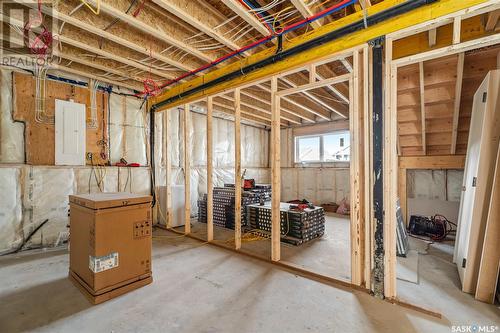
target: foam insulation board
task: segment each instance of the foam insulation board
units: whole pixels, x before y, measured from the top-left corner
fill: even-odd
[[[3,166],[0,170],[0,254],[8,252],[13,249],[17,248],[21,244],[23,237],[21,227],[22,216],[21,193],[20,168],[5,168]]]
[[[18,122],[14,122],[12,116],[12,71],[0,70],[0,141],[0,163],[24,163],[24,125]]]

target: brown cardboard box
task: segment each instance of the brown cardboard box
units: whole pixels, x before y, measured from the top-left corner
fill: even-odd
[[[70,278],[86,295],[95,304],[99,303],[151,282],[151,237],[152,229],[151,206],[151,196],[138,195],[129,193],[94,193],[96,194],[70,195]]]

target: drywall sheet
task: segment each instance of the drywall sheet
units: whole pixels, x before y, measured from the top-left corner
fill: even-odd
[[[48,222],[32,236],[30,242],[25,245],[29,247],[38,246],[49,246],[54,245],[60,236],[60,233],[65,233],[67,230],[69,207],[69,195],[76,193],[76,183],[73,169],[69,168],[24,167],[24,185],[23,206],[24,210],[23,217],[23,222],[24,238],[26,239],[29,234],[48,218]]]
[[[21,190],[20,181],[20,168],[0,168],[0,254],[8,252],[16,248],[21,244],[22,240],[21,220],[22,220]]]
[[[24,163],[24,125],[21,123],[13,121],[12,110],[12,71],[0,70],[0,141],[0,163]]]

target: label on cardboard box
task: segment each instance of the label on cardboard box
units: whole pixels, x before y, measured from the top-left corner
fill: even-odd
[[[116,252],[103,256],[97,257],[89,256],[89,268],[92,272],[97,273],[111,269],[119,266],[118,253]]]

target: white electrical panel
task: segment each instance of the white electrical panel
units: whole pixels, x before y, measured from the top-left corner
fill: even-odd
[[[85,165],[86,141],[86,105],[62,100],[55,100],[55,165]]]

